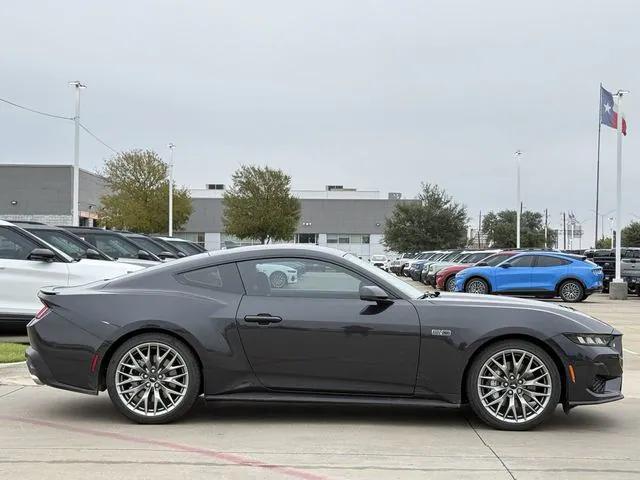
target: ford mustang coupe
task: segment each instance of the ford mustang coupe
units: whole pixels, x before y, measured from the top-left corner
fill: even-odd
[[[276,245],[209,252],[156,266],[123,277],[79,287],[41,289],[39,296],[45,306],[28,325],[27,365],[35,381],[63,389],[92,394],[106,390],[118,411],[139,423],[165,423],[186,415],[201,394],[208,401],[268,401],[456,407],[468,402],[481,420],[498,429],[529,430],[550,416],[560,402],[566,411],[575,406],[622,400],[622,334],[601,321],[567,307],[526,300],[479,295],[423,293],[402,280],[350,254],[328,248]],[[295,281],[273,286],[268,277],[269,265],[302,264],[306,272]]]

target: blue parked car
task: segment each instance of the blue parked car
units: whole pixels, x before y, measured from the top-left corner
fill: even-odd
[[[581,302],[592,293],[602,290],[603,282],[603,269],[582,256],[546,251],[534,252],[530,251],[520,253],[493,267],[487,266],[470,267],[457,273],[455,291],[462,292],[485,294],[491,293],[539,296],[549,298],[559,296],[566,302]]]

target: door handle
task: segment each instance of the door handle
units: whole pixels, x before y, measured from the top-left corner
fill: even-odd
[[[272,323],[278,323],[282,321],[282,317],[274,316],[267,314],[262,313],[255,315],[248,315],[244,317],[244,321],[251,323],[257,323],[260,325],[268,325]]]

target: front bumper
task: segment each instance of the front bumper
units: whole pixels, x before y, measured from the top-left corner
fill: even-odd
[[[424,277],[424,282],[429,285],[434,286],[436,285],[436,274],[434,273],[427,273]]]
[[[566,406],[570,407],[611,402],[624,398],[622,392],[623,361],[622,348],[622,335],[614,331],[615,338],[612,346],[585,346],[576,344],[564,335],[554,337],[556,344],[564,351],[568,363],[564,366],[565,390],[566,394],[563,402]],[[573,380],[568,366],[571,365],[575,375],[575,381]]]
[[[409,271],[409,275],[412,280],[416,281],[420,281],[422,270],[417,270],[413,269]]]

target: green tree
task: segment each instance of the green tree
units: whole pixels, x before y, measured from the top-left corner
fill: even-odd
[[[490,212],[485,215],[482,224],[482,229],[491,245],[498,248],[512,248],[516,247],[517,241],[516,235],[517,213],[515,210],[504,210],[496,213]],[[539,212],[527,211],[523,211],[521,219],[521,247],[530,248],[543,248],[545,243],[543,215]],[[555,245],[556,233],[553,229],[548,229],[547,246]]]
[[[640,247],[640,221],[634,221],[622,229],[622,236],[621,240],[622,242],[622,246],[629,247]]]
[[[300,201],[291,194],[290,188],[291,178],[281,170],[265,167],[249,166],[245,165],[240,167],[232,176],[232,185],[223,195],[223,222],[226,233],[230,234],[242,239],[247,238],[256,239],[264,244],[270,241],[287,240],[293,236],[300,218]]]
[[[466,242],[467,220],[467,214],[466,207],[457,203],[442,189],[436,185],[422,183],[422,191],[418,196],[416,202],[400,202],[396,204],[392,216],[386,219],[384,230],[384,245],[391,250],[402,252],[426,250],[464,246]]]
[[[595,248],[598,249],[610,249],[611,247],[611,237],[605,237],[597,240]]]
[[[133,150],[120,153],[106,161],[102,174],[105,178],[110,193],[101,197],[101,217],[106,226],[138,232],[153,233],[168,231],[168,164],[163,161],[156,152],[149,150]],[[192,203],[188,190],[184,188],[177,188],[174,183],[173,194],[173,228],[177,230],[187,222],[192,212]]]

